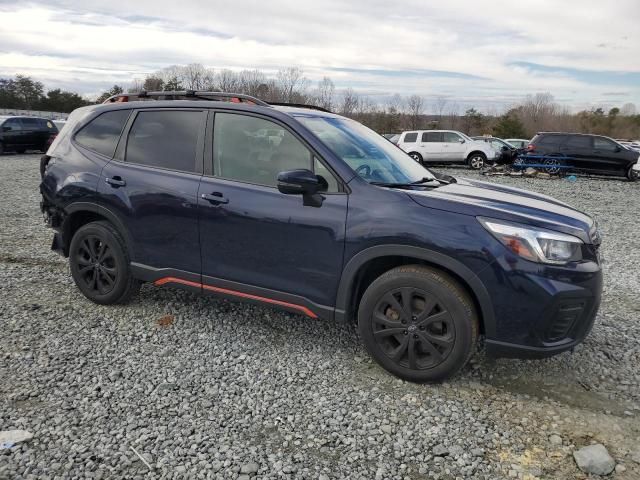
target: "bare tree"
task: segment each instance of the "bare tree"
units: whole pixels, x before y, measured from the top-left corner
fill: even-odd
[[[358,107],[359,101],[359,96],[352,88],[348,88],[343,92],[341,101],[340,110],[340,114],[349,117],[353,116],[355,112]]]
[[[234,71],[227,69],[219,70],[216,76],[216,86],[220,91],[229,93],[238,92],[240,88],[240,84],[238,76]]]
[[[318,84],[315,94],[315,100],[317,103],[317,105],[327,110],[332,110],[335,92],[335,86],[332,80],[328,77],[324,77]]]
[[[143,87],[142,88],[146,91],[150,92],[151,91],[162,91],[164,82],[160,77],[153,75],[147,77],[144,81]]]
[[[538,93],[534,95],[527,95],[521,106],[521,120],[528,131],[533,132],[548,129],[550,129],[553,117],[557,112],[559,108],[555,102],[553,96],[548,92],[544,93]]]
[[[409,125],[411,129],[415,129],[419,128],[421,119],[424,109],[424,98],[418,95],[413,95],[408,98],[407,102],[407,106],[409,117]]]
[[[215,86],[215,75],[213,70],[205,68],[202,64],[192,63],[194,64],[189,64],[181,68],[181,80],[186,89],[193,90],[199,90],[203,91],[208,90],[214,90]]]
[[[434,112],[437,114],[439,123],[442,123],[442,119],[445,108],[448,102],[447,98],[443,96],[437,96],[434,101]]]
[[[281,92],[283,102],[289,102],[293,103],[298,102],[303,103],[308,85],[308,79],[304,76],[304,72],[301,68],[295,67],[288,67],[278,70],[276,77],[276,82]]]
[[[387,108],[388,113],[392,115],[396,115],[403,111],[403,101],[402,97],[398,94],[394,94],[394,95],[390,97],[387,103],[388,109]]]
[[[266,77],[264,73],[256,69],[252,70],[243,70],[238,74],[239,82],[240,92],[252,96],[259,97],[263,92],[260,87],[266,83]]]

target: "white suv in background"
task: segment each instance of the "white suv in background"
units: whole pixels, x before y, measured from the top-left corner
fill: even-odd
[[[473,140],[462,132],[450,130],[418,130],[414,131],[405,131],[401,135],[397,145],[415,160],[424,165],[432,163],[461,163],[466,164],[473,169],[480,169],[488,162],[493,163],[498,159],[501,153],[494,149],[486,142]]]

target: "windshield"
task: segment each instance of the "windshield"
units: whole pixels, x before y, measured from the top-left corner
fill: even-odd
[[[370,183],[408,183],[435,178],[432,173],[415,161],[404,152],[380,135],[359,123],[355,121],[339,117],[326,117],[302,115],[294,115],[297,119],[310,130],[338,156],[348,164],[357,174]]]

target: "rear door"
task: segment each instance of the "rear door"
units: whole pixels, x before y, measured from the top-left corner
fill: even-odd
[[[23,132],[23,145],[28,148],[34,148],[39,149],[43,148],[48,137],[43,129],[39,118],[35,118],[22,117],[20,120],[22,124]]]
[[[154,269],[166,269],[166,276],[179,276],[199,283],[201,266],[199,248],[197,196],[201,176],[204,134],[206,111],[199,109],[172,109],[147,109],[135,111],[131,114],[113,160],[103,168],[99,189],[105,207],[117,215],[130,234],[135,262]]]
[[[421,141],[420,145],[423,152],[423,157],[425,162],[432,162],[437,163],[446,160],[445,145],[443,141],[443,137],[442,132],[423,132],[421,135]]]
[[[560,153],[568,157],[567,164],[579,169],[592,169],[594,166],[592,158],[593,142],[593,137],[586,135],[569,135],[559,148]]]

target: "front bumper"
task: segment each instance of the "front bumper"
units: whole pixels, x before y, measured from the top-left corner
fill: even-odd
[[[486,333],[486,349],[488,354],[501,357],[534,358],[548,357],[571,349],[583,341],[592,329],[600,304],[603,284],[603,278],[600,266],[594,260],[567,267],[546,266],[520,260],[517,265],[506,265],[498,261],[494,268],[485,270],[481,275],[493,301],[495,316],[495,327]]]

